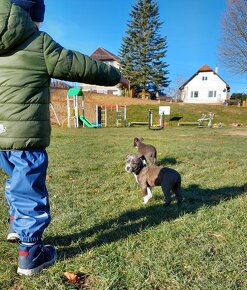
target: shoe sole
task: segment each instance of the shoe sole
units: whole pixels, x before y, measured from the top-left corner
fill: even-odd
[[[48,267],[52,265],[55,261],[57,256],[56,249],[55,251],[54,258],[51,260],[46,262],[39,266],[35,268],[29,269],[22,269],[18,267],[17,272],[17,273],[21,275],[30,276],[36,273],[38,273],[43,270],[43,269]]]
[[[16,233],[9,233],[7,236],[7,240],[8,242],[15,243],[19,241],[19,235]]]

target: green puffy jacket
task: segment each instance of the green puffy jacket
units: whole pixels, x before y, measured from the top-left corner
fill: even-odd
[[[50,78],[54,78],[77,82],[100,85],[114,85],[118,83],[120,79],[120,73],[117,69],[102,62],[96,61],[87,56],[75,51],[67,50],[62,47],[57,43],[46,33],[38,31],[28,14],[18,6],[11,4],[9,0],[0,0],[0,150],[43,148],[48,146],[50,142],[50,130],[51,132],[49,107],[50,99]]]

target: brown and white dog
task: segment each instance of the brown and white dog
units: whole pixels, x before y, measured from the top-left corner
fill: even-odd
[[[140,138],[136,137],[134,139],[134,147],[138,149],[138,157],[142,158],[146,163],[148,159],[149,161],[152,165],[156,163],[157,151],[155,147],[153,145],[149,144],[144,144],[143,141],[144,140],[141,136]]]
[[[125,170],[130,173],[133,173],[140,188],[143,194],[143,203],[146,204],[152,196],[152,187],[157,186],[161,186],[164,194],[164,205],[167,206],[171,203],[172,198],[171,197],[171,190],[175,195],[178,203],[182,203],[181,186],[181,176],[176,170],[166,167],[158,166],[154,165],[146,166],[141,158],[137,156],[132,154],[127,154],[126,159]]]

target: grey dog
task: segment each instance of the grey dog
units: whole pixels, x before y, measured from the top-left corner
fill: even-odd
[[[141,137],[135,137],[134,140],[134,147],[138,149],[138,157],[142,158],[146,163],[148,159],[152,165],[156,163],[157,151],[155,147],[153,145],[149,144],[144,144],[143,141],[144,139]]]
[[[154,165],[146,166],[141,158],[137,156],[129,153],[126,157],[126,161],[125,170],[130,173],[133,173],[140,188],[143,194],[143,203],[146,204],[152,196],[152,190],[151,192],[152,187],[157,186],[161,186],[164,194],[164,205],[167,206],[171,203],[172,198],[171,197],[171,190],[175,195],[178,203],[182,203],[181,186],[181,176],[176,170],[166,167],[158,166]]]

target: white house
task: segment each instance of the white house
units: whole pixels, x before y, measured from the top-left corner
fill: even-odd
[[[230,86],[218,75],[217,67],[215,71],[210,68],[206,63],[190,78],[179,88],[181,95],[181,100],[186,103],[198,103],[217,104],[221,104],[230,99]]]
[[[89,56],[95,60],[99,60],[111,65],[117,68],[119,68],[119,66],[120,58],[103,48],[98,48]],[[85,83],[81,84],[82,90],[85,92],[94,92],[104,94],[106,94],[121,95],[121,91],[118,86],[118,85],[110,87],[108,86],[101,86],[85,84],[83,84]]]

